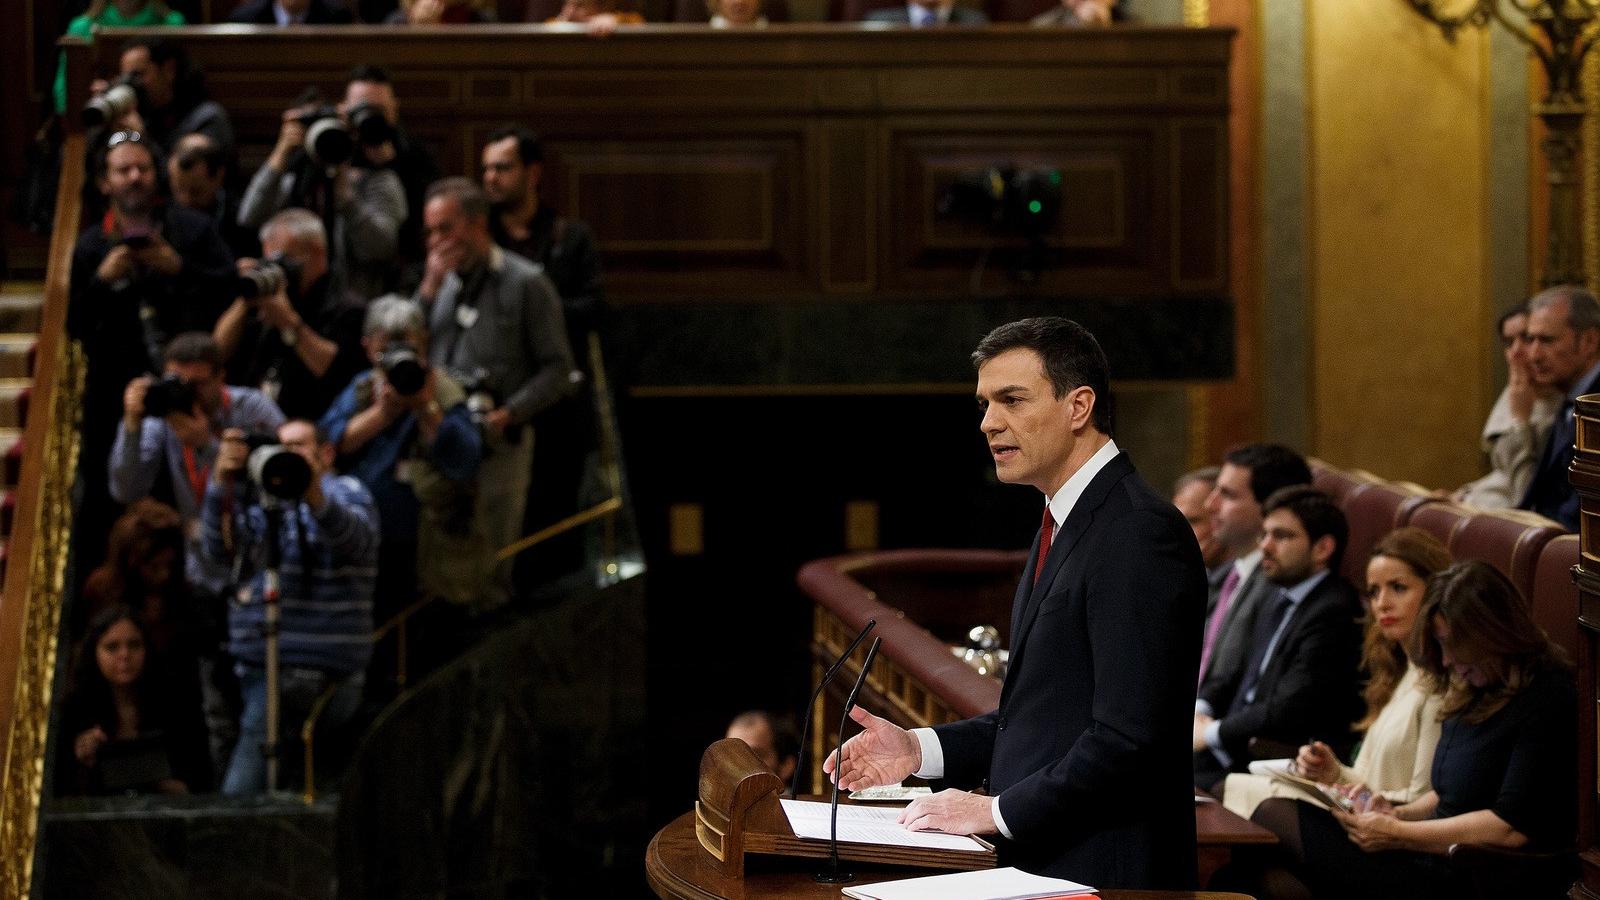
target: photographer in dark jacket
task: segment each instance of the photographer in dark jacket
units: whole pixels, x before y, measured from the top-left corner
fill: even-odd
[[[400,257],[410,266],[420,267],[426,256],[422,234],[422,211],[427,188],[440,177],[440,169],[432,154],[408,132],[400,116],[400,102],[386,69],[371,65],[360,65],[351,71],[341,109],[348,110],[365,103],[381,111],[392,131],[392,140],[388,145],[369,148],[368,153],[373,165],[386,167],[396,174],[404,188],[408,214],[401,227],[399,238]]]
[[[262,260],[242,260],[240,287],[247,294],[238,297],[217,323],[213,335],[227,362],[228,383],[258,386],[292,418],[320,417],[338,392],[365,366],[360,344],[362,308],[341,293],[329,269],[327,237],[320,219],[308,210],[292,208],[276,214],[261,230]]]
[[[80,473],[84,492],[77,531],[86,538],[79,546],[78,565],[91,569],[100,559],[103,538],[114,516],[108,496],[105,467],[126,384],[138,375],[162,370],[164,349],[170,336],[186,331],[211,328],[221,310],[216,298],[229,296],[225,286],[233,276],[233,258],[208,217],[162,200],[157,193],[157,155],[138,132],[117,132],[94,160],[97,187],[110,205],[106,215],[82,232],[73,253],[71,295],[67,324],[70,335],[82,342],[87,360]]]
[[[112,124],[113,129],[139,131],[163,148],[172,148],[179,138],[189,134],[205,134],[215,142],[227,159],[232,160],[236,151],[234,130],[226,109],[208,96],[203,75],[190,61],[186,51],[177,43],[162,37],[135,38],[124,45],[119,62],[121,75],[138,86],[140,102],[137,109]]]

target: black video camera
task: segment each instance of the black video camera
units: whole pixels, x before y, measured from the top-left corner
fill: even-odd
[[[1006,165],[959,174],[939,197],[937,211],[941,216],[993,227],[1003,232],[1034,237],[1042,236],[1054,225],[1061,206],[1061,174],[1055,170],[1017,167]]]
[[[145,415],[157,418],[162,418],[174,412],[193,413],[198,397],[195,387],[174,374],[166,374],[150,384],[145,394],[144,405]]]

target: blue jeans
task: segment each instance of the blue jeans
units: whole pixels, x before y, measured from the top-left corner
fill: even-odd
[[[239,677],[243,705],[238,738],[233,750],[222,785],[222,793],[229,795],[258,793],[266,790],[266,763],[261,749],[266,737],[266,675],[263,667],[241,662],[234,668]],[[317,699],[335,677],[321,670],[294,666],[280,666],[280,735],[293,736],[297,742],[299,729]],[[340,680],[333,695],[318,721],[318,729],[337,727],[350,720],[359,707],[363,692],[365,675],[358,671]],[[289,744],[281,736],[278,747],[280,761]]]

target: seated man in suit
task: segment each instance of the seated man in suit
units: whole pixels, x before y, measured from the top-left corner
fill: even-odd
[[[1124,21],[1126,17],[1118,0],[1062,0],[1058,5],[1029,20],[1031,25],[1041,27],[1103,27],[1111,25],[1115,21]]]
[[[905,5],[872,10],[863,17],[862,21],[904,25],[908,24],[915,28],[934,27],[949,25],[981,25],[989,23],[987,16],[979,10],[959,5],[950,0],[909,0]]]
[[[1559,285],[1545,290],[1530,300],[1527,333],[1531,346],[1529,364],[1534,381],[1540,388],[1554,390],[1564,395],[1531,483],[1519,506],[1553,519],[1569,530],[1577,531],[1579,502],[1566,474],[1573,458],[1575,437],[1574,400],[1579,396],[1600,391],[1600,305],[1589,291],[1577,285]]]
[[[1338,748],[1349,748],[1352,723],[1360,716],[1361,704],[1357,683],[1362,610],[1356,590],[1337,573],[1349,531],[1343,514],[1328,496],[1310,487],[1296,486],[1274,493],[1264,507],[1261,569],[1277,591],[1255,616],[1246,663],[1241,669],[1211,677],[1202,684],[1195,706],[1193,740],[1196,787],[1215,789],[1228,771],[1243,772],[1250,759],[1248,741],[1258,737],[1294,745],[1318,739]]]
[[[339,0],[249,0],[234,9],[227,19],[230,23],[284,26],[302,24],[311,25],[348,24],[352,22],[352,14]]]
[[[1299,453],[1277,444],[1244,445],[1227,453],[1205,506],[1211,513],[1215,539],[1223,545],[1232,569],[1212,584],[1203,639],[1199,683],[1204,683],[1210,676],[1243,666],[1254,614],[1271,587],[1259,568],[1264,500],[1286,486],[1309,484],[1312,476],[1309,467]]]

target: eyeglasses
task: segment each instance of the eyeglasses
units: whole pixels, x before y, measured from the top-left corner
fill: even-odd
[[[131,130],[124,130],[114,133],[109,139],[106,146],[108,150],[124,143],[144,143],[143,137],[140,132]]]

